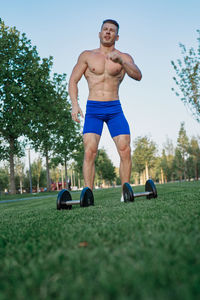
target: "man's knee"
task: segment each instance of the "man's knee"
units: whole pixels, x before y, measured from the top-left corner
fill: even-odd
[[[95,160],[97,153],[97,148],[93,147],[87,147],[89,148],[85,149],[84,156],[84,161],[93,162]]]
[[[120,157],[123,161],[125,159],[129,160],[131,157],[131,149],[129,144],[121,144],[118,149]]]
[[[83,139],[84,141],[84,161],[93,162],[95,160],[98,150],[98,146],[100,138],[100,136],[96,134],[90,133],[86,133],[88,134],[85,134]]]

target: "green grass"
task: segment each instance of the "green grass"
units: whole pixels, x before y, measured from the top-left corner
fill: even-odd
[[[19,199],[30,198],[45,197],[43,196],[48,197],[46,196],[50,195],[48,196],[57,195],[57,192],[56,192],[52,191],[54,192],[49,192],[35,193],[29,194],[31,193],[26,193],[13,195],[9,194],[4,194],[2,191],[0,194],[0,201],[8,200]]]
[[[94,191],[95,207],[81,208],[75,205],[72,210],[56,211],[56,200],[51,197],[11,203],[0,204],[0,300],[17,299],[98,299],[133,299],[142,300],[169,299],[192,300],[200,298],[200,182],[188,182],[184,183],[176,183],[157,186],[159,198],[148,200],[144,198],[136,199],[135,203],[120,203],[120,188]],[[142,191],[144,187],[136,187],[134,192]],[[72,194],[72,199],[78,199],[80,194]]]

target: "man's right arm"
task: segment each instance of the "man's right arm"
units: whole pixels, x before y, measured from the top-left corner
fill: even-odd
[[[81,53],[78,59],[77,63],[74,67],[69,81],[69,86],[68,90],[69,94],[72,104],[72,119],[77,122],[81,122],[80,121],[78,117],[79,113],[83,118],[83,114],[81,109],[78,103],[78,83],[87,68],[87,62],[86,58],[87,54],[87,51],[83,51],[85,52]]]

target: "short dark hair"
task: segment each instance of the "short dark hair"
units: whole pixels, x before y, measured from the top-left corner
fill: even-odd
[[[117,34],[119,30],[119,26],[118,22],[112,19],[107,19],[103,21],[101,28],[102,30],[102,28],[105,23],[109,23],[114,24],[117,28]]]

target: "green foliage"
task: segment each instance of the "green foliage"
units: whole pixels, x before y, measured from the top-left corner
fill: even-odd
[[[31,165],[32,183],[33,186],[38,192],[40,187],[44,187],[44,182],[46,185],[45,170],[43,168],[42,163],[42,159],[39,157],[38,159],[34,161]]]
[[[116,177],[115,168],[112,162],[104,149],[99,149],[98,152],[95,162],[95,167],[96,175],[95,179],[98,183],[99,184],[103,182],[104,181],[110,184],[112,184],[114,180],[115,182]],[[74,152],[73,156],[74,162],[74,167],[75,171],[79,174],[80,179],[82,179],[82,170],[84,155],[84,150],[83,143],[81,143],[78,149]]]
[[[6,160],[8,157],[7,149],[7,145],[4,140],[2,136],[1,131],[0,132],[0,161]]]
[[[72,157],[73,150],[80,144],[80,128],[72,120],[70,113],[71,106],[67,100],[66,81],[66,74],[60,75],[54,73],[53,80],[50,73],[53,63],[53,58],[51,57],[40,60],[36,47],[31,46],[31,41],[27,39],[25,34],[20,35],[16,28],[7,28],[2,20],[0,23],[0,89],[0,159],[9,159],[11,164],[10,169],[12,185],[11,192],[15,192],[14,181],[14,155],[19,157],[23,155],[23,145],[20,138],[25,137],[29,140],[35,150],[40,152],[46,159],[47,169],[48,187],[50,186],[49,169],[49,158],[52,153],[60,159],[63,165]]]
[[[182,180],[184,175],[185,167],[185,162],[183,156],[182,156],[180,151],[177,147],[175,150],[175,154],[174,158],[173,167],[175,171],[176,177],[177,179]]]
[[[153,141],[151,141],[149,137],[145,136],[143,137],[138,137],[134,142],[134,147],[132,159],[133,163],[134,170],[139,173],[140,173],[145,170],[145,169],[146,163],[150,169],[151,168],[155,165],[156,154],[157,150],[156,145]]]
[[[54,141],[52,133],[54,129],[56,124],[56,120],[55,116],[56,112],[56,103],[54,89],[52,82],[50,80],[50,75],[52,64],[52,58],[47,59],[43,59],[42,63],[38,71],[39,84],[36,90],[37,97],[35,100],[35,105],[31,111],[32,117],[30,125],[29,123],[29,128],[28,137],[32,144],[35,150],[38,151],[38,150],[45,156],[47,151],[52,149]]]
[[[188,138],[186,133],[184,121],[183,123],[182,121],[178,136],[177,143],[177,147],[179,150],[184,160],[187,158],[189,146],[189,138]]]
[[[176,166],[178,170],[179,174],[179,177],[182,178],[181,171],[182,171],[184,175],[184,179],[186,179],[186,161],[188,157],[189,144],[189,140],[187,136],[185,128],[184,129],[185,124],[183,123],[181,123],[181,127],[180,128],[178,137],[177,142],[177,146],[175,156]]]
[[[74,166],[75,171],[78,173],[81,179],[83,178],[82,171],[84,156],[84,147],[83,143],[80,143],[79,147],[73,152]]]
[[[116,177],[115,168],[112,162],[109,158],[105,150],[103,149],[99,149],[97,157],[95,163],[96,170],[98,178],[102,181],[104,180],[109,183],[112,184]]]
[[[4,146],[4,157],[8,156],[9,152],[11,151],[10,146],[10,140],[14,140],[14,146],[12,150],[12,154],[20,155],[21,145],[18,138],[26,134],[27,124],[29,121],[31,107],[34,101],[34,87],[38,85],[37,75],[40,59],[37,52],[36,47],[32,47],[30,40],[28,40],[25,34],[20,35],[19,31],[17,31],[15,27],[11,28],[7,27],[2,20],[0,26],[0,105],[0,128],[1,138],[5,141]]]
[[[196,177],[197,181],[199,177],[200,163],[200,147],[198,139],[194,137],[193,136],[190,142],[188,150],[190,157],[191,163],[193,163],[193,174],[190,170],[190,177]],[[191,166],[188,164],[187,163],[187,168],[190,168],[191,171]]]
[[[72,120],[71,115],[71,103],[69,103],[68,96],[66,78],[65,74],[61,75],[55,74],[53,80],[55,93],[56,105],[56,112],[54,116],[56,121],[56,125],[54,129],[55,134],[54,137],[54,149],[53,147],[54,158],[56,157],[61,164],[64,165],[72,158],[75,151],[77,151],[82,143],[82,136],[80,133],[80,125]]]
[[[169,181],[174,180],[174,172],[173,165],[175,152],[174,148],[173,143],[168,137],[165,144],[164,143],[164,148],[162,153],[161,162],[161,166],[163,169],[166,180]]]
[[[8,189],[9,181],[9,173],[7,168],[5,166],[4,168],[0,168],[0,192],[6,189]]]
[[[182,60],[178,59],[176,64],[173,60],[171,63],[176,73],[177,77],[173,77],[174,80],[180,91],[181,92],[177,92],[173,87],[172,89],[176,94],[177,96],[181,96],[181,101],[189,107],[195,119],[200,123],[200,30],[197,30],[198,36],[197,41],[198,39],[198,46],[197,50],[191,47],[188,51],[183,44],[179,44],[182,51]]]
[[[11,28],[7,27],[1,19],[0,24],[0,107],[0,127],[1,153],[0,157],[9,160],[10,164],[10,190],[13,194],[16,192],[14,178],[14,155],[19,157],[23,155],[23,145],[19,138],[26,136],[30,136],[30,128],[34,125],[35,120],[33,112],[37,111],[38,103],[38,97],[41,96],[40,88],[47,89],[43,78],[49,63],[49,59],[44,59],[40,67],[40,58],[36,49],[27,38],[25,34],[21,34],[15,27]]]
[[[195,164],[194,160],[192,156],[188,157],[188,158],[186,162],[186,173],[189,180],[192,178],[195,178],[196,177],[195,170]]]

